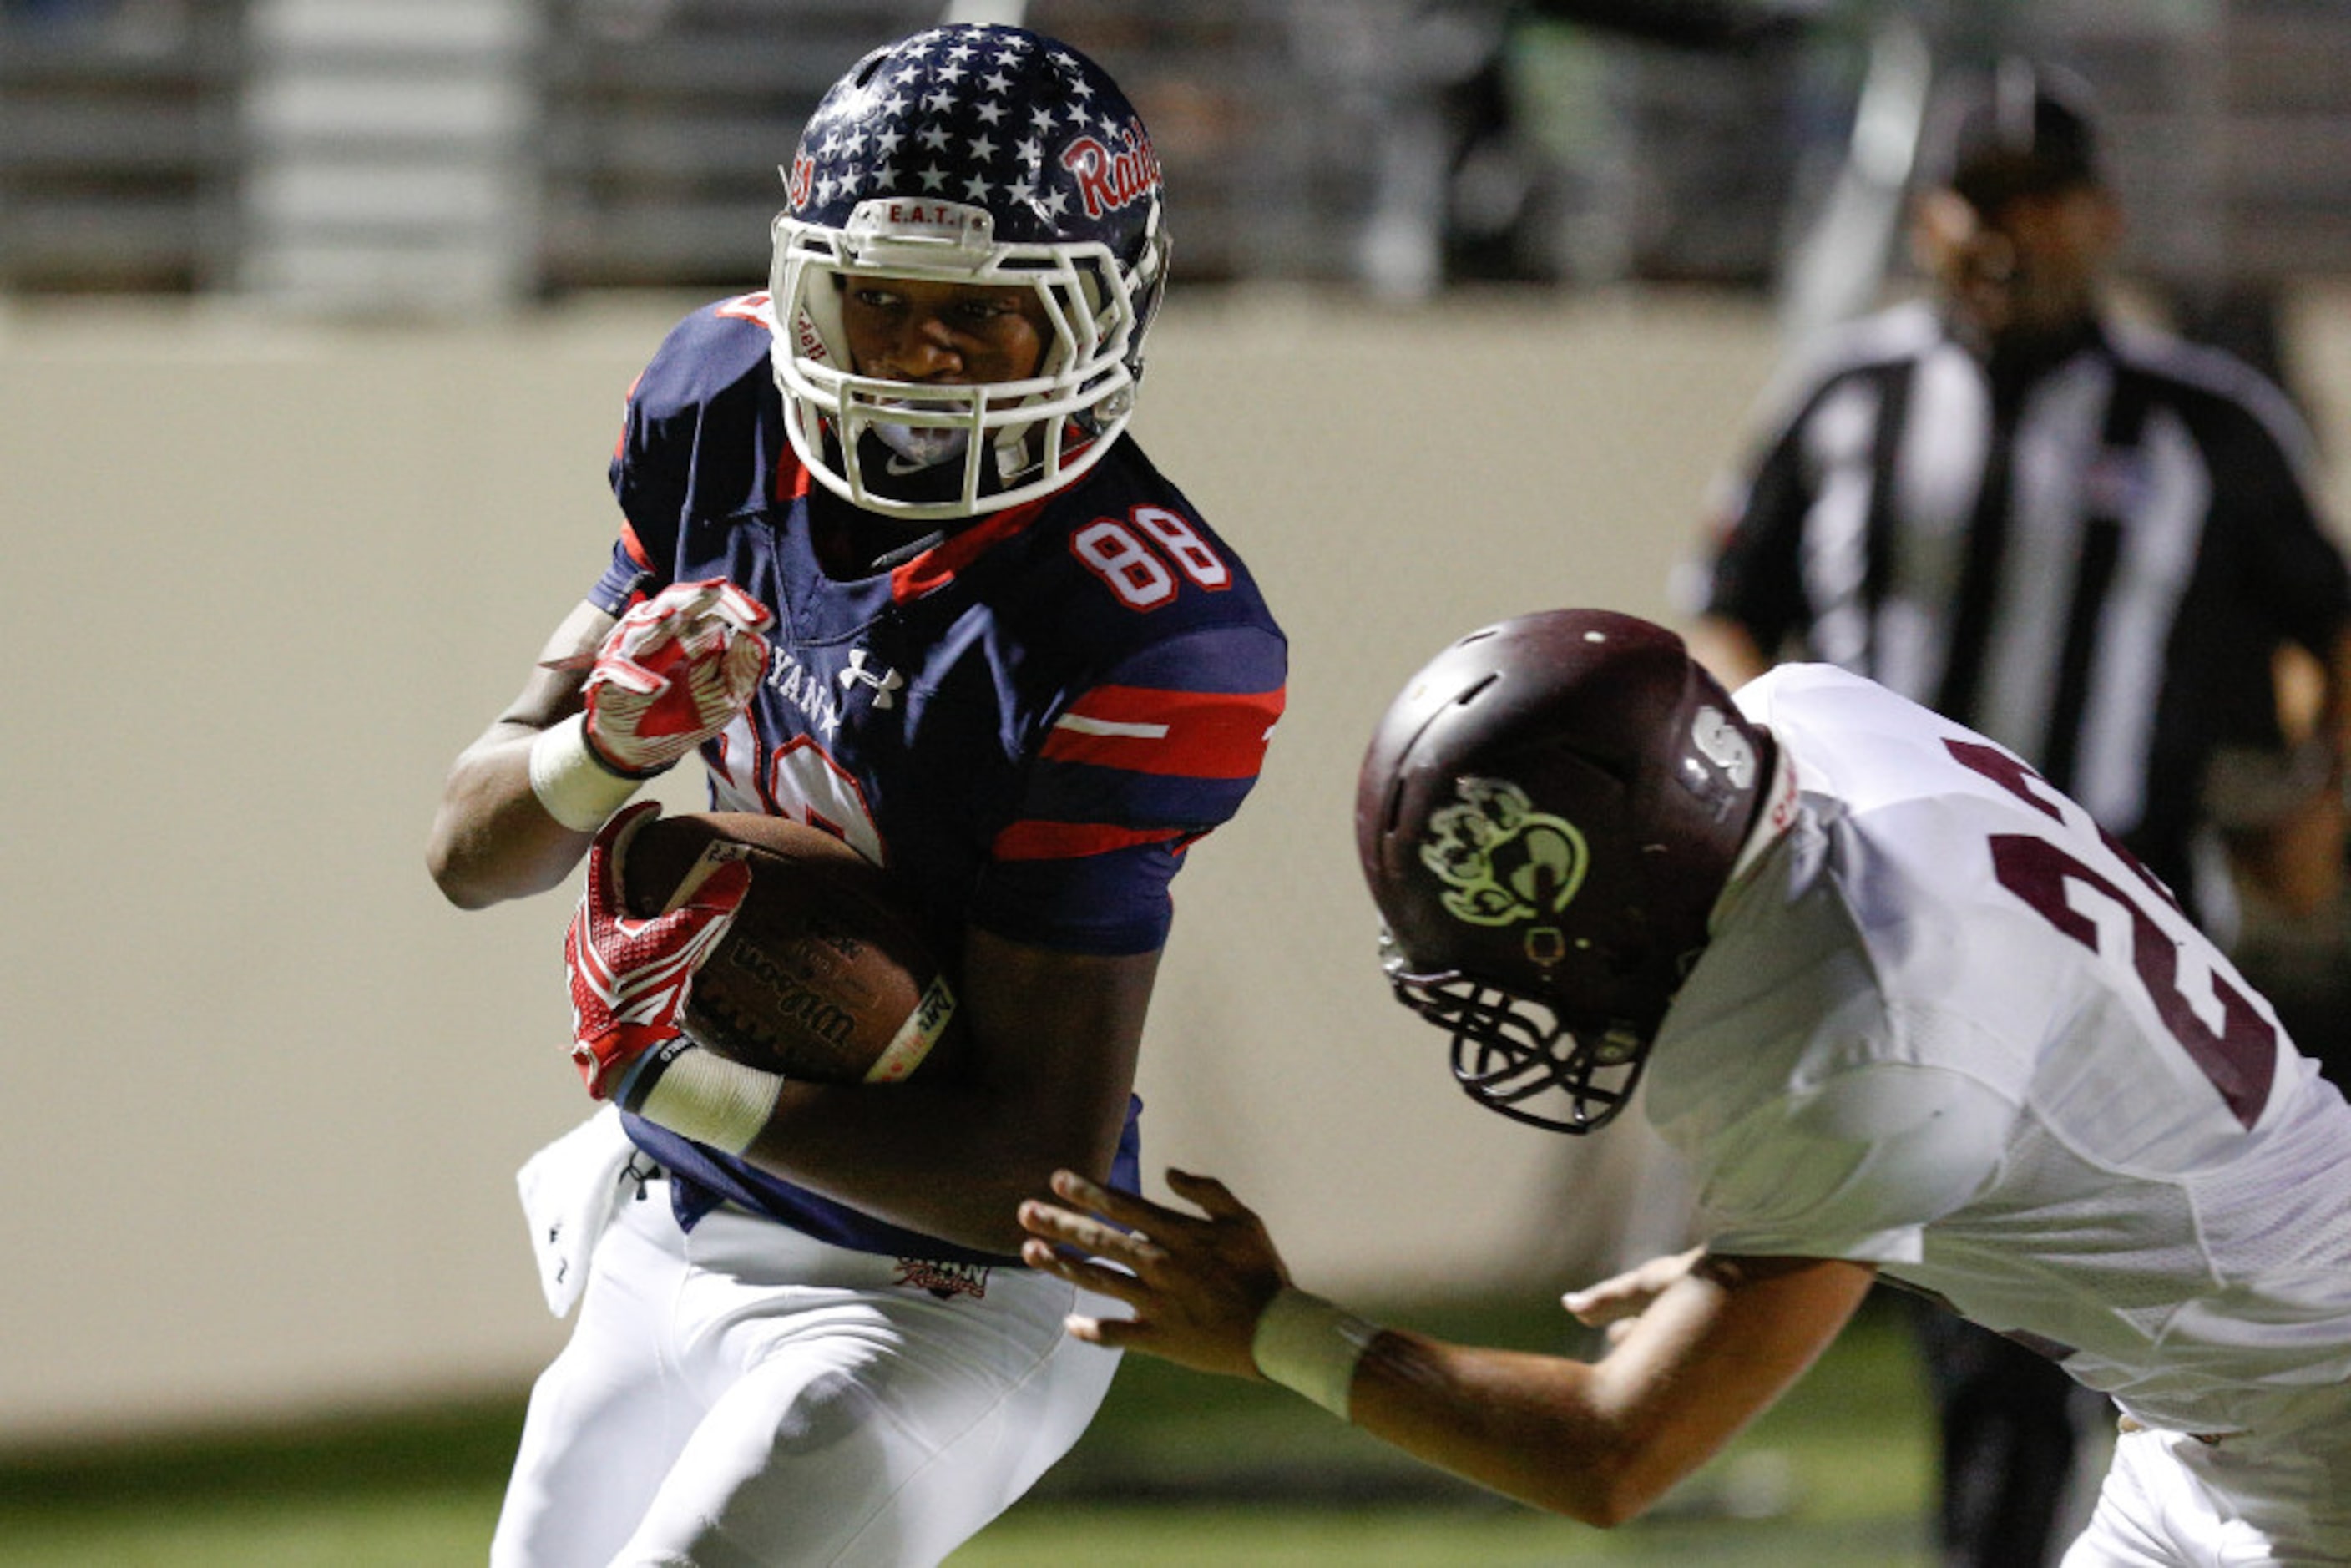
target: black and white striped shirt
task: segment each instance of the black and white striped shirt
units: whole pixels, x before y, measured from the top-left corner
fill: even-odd
[[[1745,626],[1764,653],[1824,660],[1866,674],[2007,745],[2077,800],[2194,904],[2190,852],[2206,767],[2220,745],[2275,743],[2272,653],[2291,639],[2321,654],[2351,614],[2351,574],[2316,520],[2304,475],[2309,439],[2282,392],[2233,358],[2137,330],[2103,325],[2027,375],[1997,377],[1920,301],[1844,328],[1806,374],[1730,507],[1711,563],[1704,610]]]

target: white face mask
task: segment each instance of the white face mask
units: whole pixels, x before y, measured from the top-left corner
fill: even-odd
[[[1113,449],[1131,413],[1138,341],[1155,295],[1164,244],[1150,236],[1132,272],[1118,266],[1095,241],[992,246],[944,258],[970,266],[948,268],[925,235],[893,235],[861,220],[846,231],[780,216],[771,272],[771,364],[793,450],[816,482],[857,505],[889,517],[948,519],[979,515],[1039,499],[1073,483]],[[838,279],[848,275],[970,281],[990,287],[1029,286],[1047,303],[1053,340],[1035,375],[1022,382],[932,386],[859,374],[845,367]],[[930,494],[951,470],[965,481],[951,494]]]

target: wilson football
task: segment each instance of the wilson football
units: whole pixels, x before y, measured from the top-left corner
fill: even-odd
[[[761,814],[713,812],[656,817],[639,828],[623,847],[618,872],[621,901],[632,915],[648,917],[674,906],[718,865],[739,858],[750,866],[751,883],[731,927],[696,971],[683,1021],[684,1031],[696,1043],[731,1060],[793,1078],[827,1082],[889,1082],[906,1078],[938,1049],[953,1019],[956,1002],[938,962],[885,873],[837,837],[796,821]]]

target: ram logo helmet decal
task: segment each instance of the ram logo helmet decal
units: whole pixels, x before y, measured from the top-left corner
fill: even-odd
[[[1448,886],[1442,904],[1456,918],[1472,925],[1500,926],[1525,922],[1547,922],[1575,899],[1590,866],[1590,854],[1583,833],[1565,819],[1535,810],[1522,788],[1501,779],[1465,778],[1455,782],[1459,801],[1433,812],[1419,854],[1422,862]],[[1557,932],[1540,927],[1551,962],[1559,958]],[[1531,956],[1538,946],[1530,933]]]

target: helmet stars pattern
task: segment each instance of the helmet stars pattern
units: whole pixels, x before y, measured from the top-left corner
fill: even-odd
[[[772,225],[773,365],[795,453],[820,484],[860,507],[904,519],[965,517],[1048,495],[1072,483],[1102,456],[1131,418],[1145,335],[1165,280],[1168,248],[1160,170],[1140,116],[1110,76],[1076,49],[1016,27],[969,25],[930,29],[872,52],[831,88],[810,120],[785,174],[789,205]],[[1052,336],[1032,378],[1018,383],[914,384],[857,374],[847,353],[841,304],[848,277],[920,278],[1031,290],[1042,303]],[[931,500],[896,492],[891,431],[963,432],[959,493]]]
[[[1008,30],[967,25],[938,29],[923,40],[929,47],[897,51],[901,65],[860,82],[853,76],[835,87],[813,114],[785,178],[793,214],[808,219],[875,195],[924,195],[959,201],[997,210],[1026,208],[1047,228],[1060,225],[1076,204],[1095,218],[1148,194],[1161,184],[1158,166],[1140,121],[1125,105],[1101,103],[1084,61],[1063,47]]]

